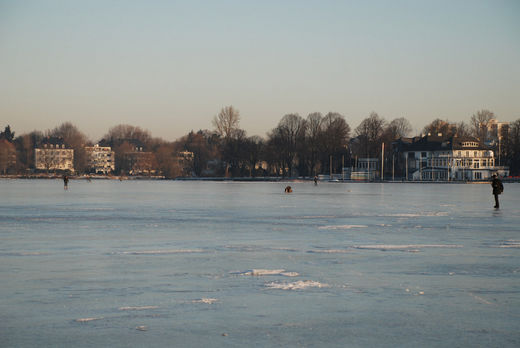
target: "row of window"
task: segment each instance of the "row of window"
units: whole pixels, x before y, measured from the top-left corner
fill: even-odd
[[[43,144],[44,148],[48,148],[53,149],[55,148],[58,149],[60,148],[65,149],[65,145],[63,143],[62,145],[56,144]]]
[[[458,150],[453,152],[453,157],[492,157],[492,151],[484,151],[480,150],[474,151],[462,151]],[[449,157],[451,152],[434,152],[436,153],[428,152],[420,152],[420,158],[430,158],[434,156],[437,157],[444,157],[442,156]],[[407,157],[412,159],[416,157],[416,154],[413,152],[409,152]]]
[[[448,178],[448,172],[446,171],[426,171],[421,173],[421,176],[422,180],[434,180],[432,181],[439,180],[447,180]],[[462,180],[462,179],[475,180],[481,180],[483,177],[482,173],[478,171],[474,171],[476,172],[457,172],[456,174],[456,178]]]
[[[491,159],[475,159],[471,158],[467,159],[464,158],[462,159],[435,158],[426,160],[418,161],[417,160],[416,167],[420,167],[424,168],[429,167],[446,167],[449,165],[456,167],[472,168],[479,169],[477,168],[494,167],[494,159],[490,158]]]

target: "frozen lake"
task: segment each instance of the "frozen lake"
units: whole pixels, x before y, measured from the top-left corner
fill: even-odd
[[[490,185],[450,184],[391,184],[291,183],[293,194],[283,194],[285,183],[182,182],[170,181],[71,181],[66,192],[61,180],[0,180],[0,347],[145,347],[520,347],[520,184],[506,184],[499,211],[495,209]]]

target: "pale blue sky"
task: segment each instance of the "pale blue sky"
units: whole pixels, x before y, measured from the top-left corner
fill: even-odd
[[[287,113],[338,112],[344,115],[353,129],[373,110],[389,120],[398,117],[407,117],[417,131],[436,117],[453,121],[468,121],[473,113],[483,108],[493,110],[500,120],[511,121],[520,118],[520,0],[476,1],[303,1],[225,1],[71,1],[0,1],[0,128],[8,124],[18,134],[34,130],[47,130],[69,120],[94,140],[98,140],[112,126],[125,123],[146,128],[154,135],[171,141],[193,130],[212,128],[211,121],[223,106],[232,105],[241,111],[241,126],[251,135],[265,135]]]

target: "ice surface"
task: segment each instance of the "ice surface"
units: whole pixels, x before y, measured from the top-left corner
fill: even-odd
[[[1,343],[5,347],[128,347],[132,346],[229,347],[520,347],[520,239],[520,184],[506,184],[499,210],[495,210],[490,185],[413,184],[291,183],[295,193],[287,195],[282,192],[287,183],[182,182],[178,181],[71,181],[67,192],[59,180],[0,180],[0,303]]]

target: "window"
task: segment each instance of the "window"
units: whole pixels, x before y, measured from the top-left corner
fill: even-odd
[[[464,142],[462,143],[462,147],[477,147],[478,145],[478,143],[477,142],[473,142],[469,141],[471,142]]]
[[[426,152],[422,152],[421,155],[421,157],[426,158],[424,157],[428,157],[427,156]]]
[[[475,172],[475,179],[481,179],[482,177],[481,172]]]

